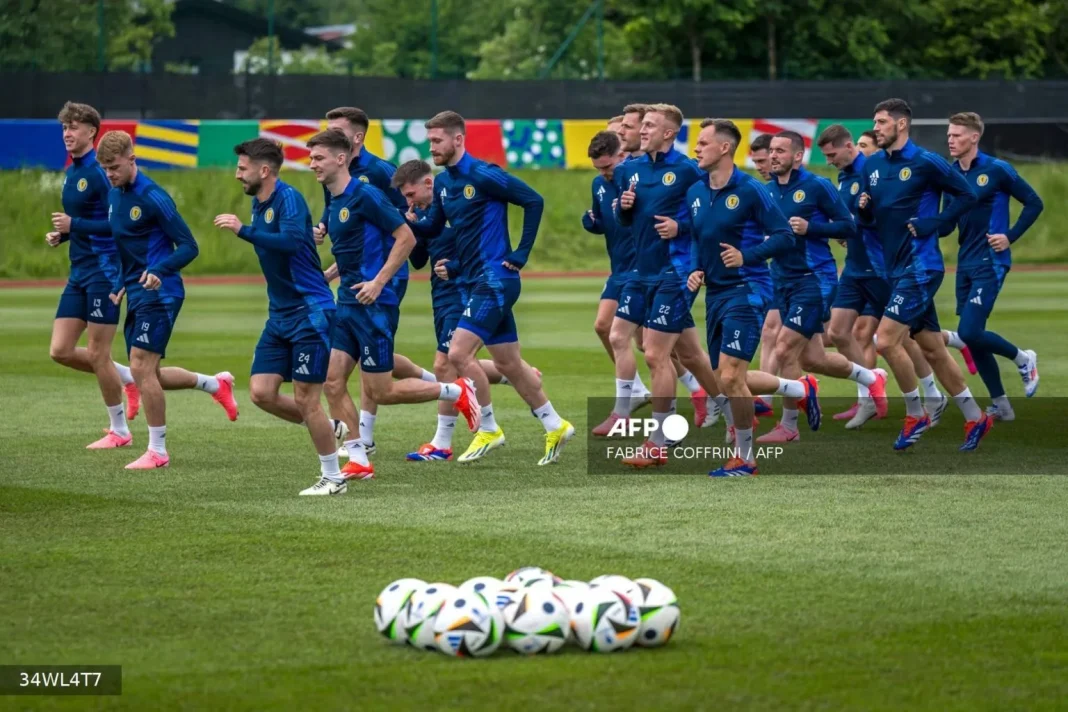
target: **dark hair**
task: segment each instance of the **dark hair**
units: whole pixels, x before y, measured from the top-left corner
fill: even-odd
[[[762,133],[754,139],[750,145],[750,152],[755,152],[763,150],[769,150],[772,134]]]
[[[907,119],[907,125],[911,126],[912,114],[910,106],[905,100],[897,98],[892,98],[879,102],[875,107],[873,113],[876,114],[884,110],[895,120],[902,118]]]
[[[250,160],[267,164],[271,167],[272,173],[277,174],[284,163],[284,154],[280,144],[269,139],[260,137],[243,142],[234,147],[234,153],[238,156],[247,156]]]
[[[68,124],[74,122],[88,124],[93,126],[95,130],[95,135],[99,135],[101,124],[101,118],[99,112],[91,106],[86,104],[76,103],[68,101],[63,106],[58,115],[58,120],[63,124]]]
[[[645,114],[649,109],[649,105],[642,103],[633,103],[625,106],[622,111],[623,116],[630,113],[635,113],[639,114],[639,119],[643,119]]]
[[[453,135],[466,133],[466,123],[462,116],[456,112],[447,110],[437,114],[423,124],[427,130],[437,128],[444,129],[448,132]]]
[[[786,138],[790,140],[791,144],[791,149],[793,153],[802,152],[805,150],[804,138],[798,133],[794,131],[787,130],[785,131],[781,131],[773,136],[773,138]]]
[[[874,130],[864,130],[860,135],[860,137],[866,137],[870,139],[874,144],[877,140]]]
[[[369,126],[369,119],[367,114],[363,110],[353,107],[337,107],[327,112],[326,116],[326,120],[346,119],[354,126],[366,132]]]
[[[419,181],[432,173],[432,169],[428,163],[420,159],[412,159],[400,165],[395,172],[391,180],[391,187],[398,188]]]
[[[830,144],[837,148],[842,146],[847,142],[852,141],[852,136],[848,129],[841,124],[832,124],[825,129],[820,135],[816,143],[820,147]]]
[[[594,159],[606,156],[613,156],[619,153],[621,147],[619,138],[617,133],[610,131],[599,131],[591,140],[588,149],[588,154],[589,158]]]
[[[700,125],[701,129],[711,126],[715,128],[716,135],[728,137],[732,147],[732,152],[736,151],[741,141],[741,132],[733,121],[726,119],[704,119]]]
[[[318,146],[322,146],[335,153],[344,153],[349,154],[352,150],[352,144],[344,133],[340,129],[335,128],[325,130],[314,135],[307,143],[307,147],[310,149]]]

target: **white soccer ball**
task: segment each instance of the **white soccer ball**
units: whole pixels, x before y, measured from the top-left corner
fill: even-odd
[[[622,594],[636,604],[640,597],[641,593],[638,586],[635,581],[625,576],[613,574],[599,576],[589,582],[590,587],[603,586]]]
[[[461,591],[470,591],[482,594],[485,597],[492,602],[495,600],[497,590],[503,586],[504,582],[494,577],[488,576],[479,576],[467,580],[457,588]]]
[[[378,632],[392,642],[403,645],[407,640],[400,619],[412,595],[418,590],[426,586],[424,581],[412,578],[404,578],[392,582],[383,589],[376,599],[374,610],[374,620]]]
[[[538,567],[523,567],[510,573],[505,577],[504,581],[519,586],[527,585],[528,581],[542,580],[547,579],[554,583],[559,582],[561,579],[548,570]]]
[[[591,586],[576,602],[571,623],[576,642],[581,648],[595,652],[608,652],[627,649],[632,646],[638,636],[640,619],[637,606],[626,596],[605,586]]]
[[[446,583],[431,583],[413,593],[399,621],[403,627],[406,640],[411,646],[424,650],[436,650],[433,627],[436,618],[446,599],[458,592],[455,587]]]
[[[519,593],[522,587],[518,585],[509,583],[502,583],[496,590],[491,597],[487,597],[488,602],[495,604],[498,608],[503,609],[512,602],[514,596]]]
[[[483,657],[493,654],[501,644],[503,638],[504,624],[501,610],[479,593],[456,591],[445,600],[433,623],[434,637],[437,648],[445,654],[460,657]]]
[[[569,615],[569,620],[573,620],[575,606],[583,594],[589,590],[589,584],[583,581],[571,580],[566,580],[556,584],[553,588],[553,593],[564,602]],[[568,627],[568,641],[575,639],[570,625]]]
[[[570,625],[570,616],[564,601],[555,594],[553,588],[546,586],[536,586],[522,589],[514,595],[512,600],[503,610],[505,629],[504,637],[509,647],[521,654],[551,653],[560,649],[566,642]]]
[[[641,600],[638,604],[641,621],[638,638],[636,644],[643,647],[656,647],[667,644],[678,628],[681,615],[676,595],[670,588],[655,579],[640,578],[635,580],[641,593]]]

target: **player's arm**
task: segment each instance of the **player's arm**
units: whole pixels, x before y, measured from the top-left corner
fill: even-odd
[[[523,181],[497,167],[493,166],[476,172],[474,176],[480,187],[493,197],[521,207],[524,212],[523,226],[519,246],[505,257],[505,261],[517,268],[522,268],[527,262],[532,248],[535,242],[544,208],[544,199]]]
[[[924,157],[931,175],[930,181],[945,194],[952,196],[953,200],[944,202],[941,212],[935,217],[910,219],[909,223],[918,235],[942,234],[947,225],[955,227],[963,215],[974,207],[978,199],[962,174],[954,170],[940,155],[927,153]]]
[[[75,217],[71,217],[70,222],[70,231],[84,234],[99,235],[111,235],[112,233],[110,222],[108,219],[100,219],[96,220],[87,218]],[[69,233],[63,233],[65,239],[69,239]]]
[[[251,225],[244,225],[238,230],[237,235],[248,242],[266,249],[287,254],[296,254],[304,238],[308,217],[307,207],[299,205],[294,193],[288,192],[283,195],[278,207],[280,232],[273,233],[255,228]]]
[[[415,244],[409,256],[409,260],[413,268],[417,270],[426,266],[429,261],[429,252],[426,239],[417,237]]]
[[[438,192],[436,189],[429,209],[423,217],[415,221],[409,220],[407,212],[403,213],[403,218],[407,223],[414,234],[428,240],[437,238],[445,228],[446,219]]]
[[[944,238],[949,236],[958,228],[959,222],[941,224],[938,230],[938,238]],[[951,195],[943,194],[941,202],[941,210],[944,211],[949,208],[949,206],[953,199]]]
[[[412,230],[397,210],[380,191],[374,190],[364,192],[356,206],[356,211],[365,219],[386,233],[393,234],[394,244],[385,262],[373,280],[356,284],[351,288],[357,291],[357,300],[363,304],[372,304],[407,260],[415,245],[416,239]]]
[[[602,217],[600,211],[600,206],[595,193],[591,188],[592,197],[591,208],[582,215],[582,225],[585,230],[590,233],[599,235],[604,234],[604,226]]]
[[[1016,222],[1008,231],[1006,235],[1010,243],[1014,243],[1032,226],[1044,209],[1043,201],[1028,182],[1011,167],[1006,164],[1006,178],[1009,182],[1008,186],[1010,195],[1022,204],[1023,208]]]
[[[613,206],[616,221],[621,225],[629,227],[633,225],[633,205],[625,209],[617,197],[617,199]],[[624,192],[632,191],[635,184],[630,183],[630,177],[624,174],[624,171],[616,171],[614,177],[614,181],[617,191],[617,195],[622,196]]]
[[[762,188],[752,189],[751,201],[753,200],[753,216],[767,237],[760,245],[742,251],[743,263],[747,265],[756,265],[787,252],[795,246],[795,236],[784,214]]]
[[[177,211],[172,199],[161,191],[154,190],[146,194],[157,217],[157,223],[176,248],[173,252],[159,263],[147,265],[146,272],[162,279],[166,276],[176,274],[195,259],[200,252],[196,241],[184,220]]]
[[[819,188],[816,192],[817,206],[823,214],[830,218],[830,222],[818,223],[809,223],[806,236],[842,240],[852,239],[858,236],[858,231],[853,216],[837,191],[833,189],[829,181],[818,181]]]
[[[318,224],[324,226],[324,229],[328,227],[329,208],[332,197],[326,186],[323,186],[324,202],[324,209]]]
[[[372,169],[375,179],[372,183],[384,193],[391,204],[399,210],[402,215],[407,212],[408,208],[407,201],[398,188],[392,186],[392,178],[396,171],[396,166],[389,162],[382,160]]]

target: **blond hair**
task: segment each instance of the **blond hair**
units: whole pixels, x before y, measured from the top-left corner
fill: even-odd
[[[974,112],[961,112],[949,117],[949,124],[961,126],[977,132],[981,135],[983,134],[985,127],[980,115]]]
[[[117,158],[128,156],[133,152],[133,140],[129,134],[120,130],[112,130],[103,134],[97,147],[97,157],[99,162],[104,163],[109,162]]]
[[[674,105],[659,103],[648,106],[647,113],[658,113],[663,116],[678,129],[683,125],[684,119],[682,111]]]

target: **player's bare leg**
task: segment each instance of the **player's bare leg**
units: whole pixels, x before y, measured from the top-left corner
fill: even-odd
[[[302,424],[304,420],[301,410],[295,398],[279,393],[283,378],[280,374],[252,374],[249,384],[249,396],[254,405],[278,418],[294,424]]]
[[[861,358],[858,362],[868,368],[875,368],[877,361],[877,353],[873,338],[878,327],[879,318],[868,316],[859,316],[854,325],[852,331],[853,338],[861,352]]]
[[[614,356],[616,385],[615,402],[613,409],[604,422],[593,428],[592,435],[601,437],[606,436],[615,422],[620,419],[628,417],[636,405],[635,394],[635,381],[637,374],[637,362],[630,343],[640,331],[637,324],[615,317],[609,332],[609,340]],[[643,344],[647,342],[647,333],[643,340]]]
[[[915,443],[930,426],[930,419],[924,411],[920,398],[915,367],[904,344],[909,338],[909,326],[884,317],[880,322],[876,336],[876,342],[879,355],[887,362],[903,394],[906,410],[906,416],[904,426],[895,443],[895,449],[904,449]]]
[[[327,376],[323,389],[329,408],[331,418],[342,421],[351,433],[358,433],[358,413],[348,391],[348,382],[356,366],[356,362],[347,352],[332,348],[329,363]],[[361,441],[358,438],[344,442],[344,446],[349,450],[348,455],[350,459],[361,456],[366,462],[366,454],[363,449]],[[359,452],[355,454],[350,448],[350,443],[355,443]]]
[[[480,409],[480,422],[475,436],[466,450],[457,458],[457,462],[470,462],[484,457],[491,451],[507,443],[503,431],[496,422],[493,407],[489,381],[477,358],[477,354],[483,345],[482,339],[476,334],[466,329],[457,328],[453,334],[450,344],[448,358],[451,365],[461,379],[469,379],[474,385]]]
[[[924,403],[924,409],[930,417],[932,427],[936,427],[949,403],[949,398],[939,390],[933,369],[926,357],[923,350],[912,337],[907,337],[902,344],[913,364]]]
[[[437,427],[434,437],[406,456],[408,461],[429,461],[452,460],[452,440],[458,416],[454,405],[447,401],[439,401],[437,412]],[[455,381],[458,377],[456,370],[452,367],[447,355],[439,351],[435,355],[433,366],[435,376],[439,382],[444,383]]]
[[[141,395],[143,408],[149,431],[149,444],[145,454],[127,466],[126,469],[153,469],[169,466],[169,458],[165,445],[166,428],[166,407],[164,390],[160,382],[160,354],[133,347],[130,353],[130,368]]]
[[[961,450],[971,450],[978,446],[978,442],[992,426],[993,421],[991,417],[983,413],[970,391],[960,367],[950,354],[946,345],[941,331],[922,330],[915,335],[915,339],[939,381],[960,409],[965,419],[965,442]],[[980,430],[973,433],[976,428]]]
[[[759,369],[765,373],[778,374],[779,370],[779,365],[775,347],[777,338],[782,326],[781,316],[777,309],[772,309],[767,312],[762,329],[761,338]]]
[[[842,308],[832,308],[831,315],[825,334],[834,345],[837,351],[852,361],[863,365],[869,369],[873,367],[868,365],[862,361],[864,355],[860,347],[856,342],[853,335],[854,327],[859,316],[856,310]],[[860,399],[864,394],[862,385],[858,384],[858,400],[848,409],[833,416],[835,420],[850,420],[854,418],[860,406]]]
[[[729,405],[726,409],[741,427],[734,426],[731,433],[737,452],[737,456],[729,458],[723,467],[708,474],[715,476],[746,474],[753,475],[757,474],[756,460],[753,447],[753,421],[755,417],[753,394],[748,385],[749,362],[721,352],[719,356],[719,365],[718,374],[723,393],[727,397]]]
[[[610,339],[610,335],[615,313],[618,307],[618,300],[602,299],[599,302],[594,324],[594,330],[600,340],[610,359],[615,363],[615,352]]]
[[[196,389],[209,393],[216,402],[222,407],[231,421],[236,421],[239,411],[233,391],[234,377],[228,372],[220,372],[214,375],[209,375],[190,371],[180,367],[161,367],[159,371],[159,383],[164,390],[179,390]]]
[[[816,380],[810,376],[803,376],[802,365],[803,354],[810,345],[822,350],[822,344],[818,334],[809,339],[793,329],[781,328],[775,339],[776,358],[782,379],[789,382],[808,382],[808,391],[814,394],[816,390]],[[779,443],[799,440],[798,420],[799,410],[799,398],[791,395],[797,391],[785,389],[783,399],[783,408],[781,421],[769,432],[757,439],[758,442]],[[820,422],[818,409],[814,410],[806,400],[805,407],[810,429],[818,429]]]

